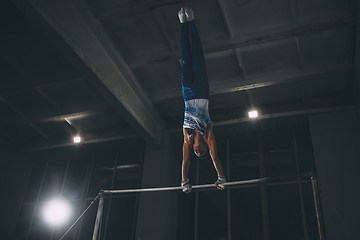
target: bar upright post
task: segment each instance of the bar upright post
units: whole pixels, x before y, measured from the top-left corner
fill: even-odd
[[[99,230],[102,216],[103,210],[104,198],[104,194],[101,192],[98,208],[95,224],[93,235],[93,236],[92,240],[97,240],[100,233]]]
[[[314,200],[315,208],[316,212],[317,222],[319,234],[319,239],[321,240],[325,240],[323,229],[322,225],[321,224],[322,221],[320,213],[320,209],[319,194],[317,184],[316,176],[314,175],[311,176],[312,185]]]

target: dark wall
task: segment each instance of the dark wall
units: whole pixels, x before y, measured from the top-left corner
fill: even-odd
[[[347,239],[360,239],[360,204],[359,206],[360,198],[360,181],[358,176],[360,168],[360,128],[356,110],[350,110],[348,111],[334,112],[309,116],[309,120],[312,138],[316,167],[320,189],[321,204],[324,217],[326,236],[328,240]]]
[[[358,14],[357,15],[357,29],[356,42],[355,61],[354,81],[354,96],[357,108],[357,111],[359,119],[360,121],[360,3],[358,3],[357,10]]]
[[[13,153],[10,146],[4,141],[0,140],[0,151],[1,155],[0,162],[0,188],[1,194],[0,203],[2,207],[2,211],[0,221],[0,227],[2,234],[2,239],[11,239],[14,231],[21,208],[23,200],[27,187],[28,182],[32,169],[32,163],[20,155]]]
[[[140,193],[140,197],[137,223],[135,239],[159,240],[176,239],[177,214],[178,206],[178,191],[167,191],[165,192],[148,192]],[[161,149],[152,149],[148,144],[146,147],[144,159],[141,184],[141,188],[151,188],[175,186],[179,186],[181,160],[180,155],[181,145],[173,137],[170,132],[166,131],[164,135],[163,140],[163,145]]]

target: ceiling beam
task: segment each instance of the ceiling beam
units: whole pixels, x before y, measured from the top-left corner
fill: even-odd
[[[40,28],[74,65],[111,105],[134,129],[151,146],[156,148],[162,146],[162,137],[165,124],[163,120],[143,90],[129,67],[121,56],[101,25],[83,0],[76,1],[66,0],[61,1],[53,0],[13,0],[18,7]]]
[[[11,81],[8,79],[4,81],[9,83],[0,86],[0,94],[14,92],[21,90],[31,89],[35,88],[39,86],[43,86],[51,84],[54,84],[62,82],[68,82],[75,81],[81,79],[80,75],[76,76],[73,72],[71,73],[63,73],[59,75],[53,76],[49,76],[33,79],[31,78],[27,81],[19,83],[18,81]]]
[[[12,55],[12,54],[7,53],[2,49],[0,49],[0,56],[2,56],[17,72],[27,81],[31,80],[30,79],[30,77],[23,70],[19,65],[16,60]]]
[[[214,127],[230,125],[245,122],[250,122],[257,121],[262,119],[266,119],[284,117],[301,115],[305,115],[322,113],[338,111],[352,110],[356,108],[355,106],[351,105],[349,106],[340,106],[334,107],[316,108],[291,111],[274,113],[261,115],[261,114],[256,118],[240,118],[222,121],[217,122],[213,122]],[[177,132],[181,132],[183,130],[180,128],[174,128],[170,130],[173,133]]]
[[[299,25],[299,8],[297,0],[291,0],[290,3],[292,15],[293,22],[293,26],[296,27]],[[299,36],[295,36],[295,41],[297,49],[297,58],[300,70],[302,70],[303,66],[302,62],[303,62],[302,58],[301,49],[301,45]]]
[[[243,79],[247,80],[247,75],[243,60],[242,61],[241,52],[240,48],[236,48],[238,49],[235,49],[235,52],[238,64],[240,68],[240,69]]]
[[[19,115],[22,119],[24,118],[24,114],[14,105],[7,100],[2,96],[0,94],[0,101],[1,101],[11,109]],[[30,127],[31,127],[39,134],[50,143],[51,139],[48,135],[35,125],[32,123],[28,123]]]
[[[338,19],[320,23],[313,23],[299,26],[294,26],[290,28],[278,30],[271,33],[258,33],[257,36],[234,36],[233,39],[225,41],[219,41],[211,45],[211,47],[204,46],[204,53],[205,57],[209,54],[231,50],[238,48],[242,48],[250,46],[259,45],[263,43],[272,42],[307,35],[324,31],[355,25],[356,23],[355,19],[349,18],[344,19]],[[181,58],[180,51],[176,52],[171,52],[169,51],[157,56],[151,55],[146,55],[127,59],[128,64],[132,69],[137,68],[149,66],[156,64],[161,64],[165,63],[179,60]]]
[[[161,13],[158,9],[155,9],[151,11],[159,26],[163,35],[165,38],[168,44],[169,48],[171,51],[175,51],[175,44],[169,34],[165,26],[164,22],[167,22],[162,18]]]
[[[243,81],[239,81],[239,79],[228,79],[213,81],[210,87],[210,95],[220,94],[246,90],[251,89],[279,84],[301,81],[312,79],[328,77],[350,73],[354,70],[353,65],[349,63],[343,63],[341,64],[331,65],[310,69],[294,71],[270,73],[259,75],[251,76],[247,76],[247,80]],[[162,92],[161,93],[162,89],[156,92],[150,92],[149,95],[150,99],[155,103],[158,103],[166,101],[169,99],[174,98],[181,97],[182,95],[181,89],[175,88],[177,89],[172,89]]]
[[[303,115],[315,114],[322,113],[330,112],[339,111],[351,110],[355,108],[355,106],[340,106],[336,107],[333,107],[317,108],[300,110],[284,112],[275,113],[260,115],[256,118],[241,118],[235,119],[216,122],[214,123],[214,127],[227,125],[234,124],[242,122],[256,121],[257,120],[275,118],[292,116]]]
[[[103,24],[112,22],[138,15],[147,13],[150,11],[166,6],[174,5],[178,5],[180,3],[186,1],[184,0],[160,0],[152,1],[154,0],[147,1],[129,1],[129,3],[120,5],[112,9],[110,13],[109,11],[97,12],[96,15],[100,17],[98,17],[99,22]]]
[[[227,13],[226,12],[224,5],[223,0],[218,0],[218,4],[220,9],[223,20],[225,24],[227,30],[228,36],[229,39],[233,39],[234,35],[234,32],[232,27],[231,22],[229,18]]]
[[[290,0],[290,4],[292,15],[293,22],[293,26],[298,26],[299,22],[299,8],[297,0]]]
[[[20,152],[28,152],[46,150],[51,149],[62,148],[64,147],[79,146],[94,143],[108,142],[110,141],[123,140],[140,138],[140,136],[136,134],[135,134],[130,135],[114,136],[110,137],[96,138],[88,140],[84,139],[79,143],[69,142],[56,143],[45,145],[32,146],[24,147],[17,150]]]
[[[11,126],[18,124],[30,124],[42,122],[53,121],[65,121],[66,118],[77,118],[95,114],[103,111],[110,108],[109,105],[105,104],[101,104],[97,105],[91,105],[86,107],[71,109],[73,110],[61,111],[60,111],[56,113],[48,113],[29,116],[23,116],[22,118],[16,119],[11,119],[1,118],[0,121],[0,128]]]

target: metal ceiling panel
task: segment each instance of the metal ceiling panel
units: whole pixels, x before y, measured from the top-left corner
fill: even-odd
[[[67,130],[71,131],[68,123],[64,120],[65,121],[52,121],[37,123],[34,124],[37,128],[43,132],[45,132],[48,137],[52,140],[56,140],[57,141],[61,140],[64,141],[73,141],[73,138],[76,134],[76,130],[74,130],[74,128],[72,133],[67,131]],[[26,144],[31,144],[31,142],[30,142]]]
[[[17,146],[17,147],[28,144],[45,144],[48,142],[45,138],[41,136],[41,134],[32,127],[28,125],[24,124],[26,125],[18,125],[14,128],[6,128],[0,129],[0,134],[4,136]]]
[[[70,109],[81,106],[88,106],[92,104],[94,105],[98,102],[82,87],[78,81],[72,81],[70,82],[60,83],[44,86],[40,88],[48,97],[54,104],[56,106],[60,109],[64,110],[66,109]]]
[[[9,81],[20,82],[18,83],[22,82],[26,81],[26,80],[9,62],[9,54],[4,53],[4,50],[0,48],[0,66],[2,66],[1,76],[0,81],[0,88],[1,86],[1,85],[5,85]]]
[[[345,18],[353,16],[356,8],[355,3],[357,1],[347,0],[315,0],[317,1],[311,0],[296,0],[298,8],[299,14],[299,21],[303,23],[314,21],[321,21],[332,20],[338,18]]]
[[[345,75],[337,75],[325,78],[310,79],[302,82],[304,93],[307,96],[323,95],[324,94],[330,93],[342,92],[346,90],[350,87],[350,83],[352,79],[352,75],[347,74]]]
[[[218,82],[229,81],[239,82],[245,80],[241,74],[241,69],[237,60],[235,53],[232,49],[231,51],[220,52],[223,54],[210,54],[205,57],[210,86]]]
[[[225,94],[220,94],[210,95],[210,101],[209,106],[210,112],[221,109],[230,109],[236,107],[245,108],[250,107],[250,102],[247,94],[246,91],[236,91],[238,92],[233,92]]]
[[[320,32],[300,37],[301,53],[304,67],[309,67],[315,65],[322,65],[338,63],[344,61],[352,59],[354,52],[352,51],[353,47],[354,27],[349,26],[346,27]]]
[[[172,118],[177,117],[181,119],[183,119],[184,112],[185,108],[185,106],[183,98],[173,98],[166,101],[159,103],[155,104],[156,109],[158,110],[161,115],[165,118]]]
[[[8,106],[9,106],[21,116],[29,115],[46,112],[54,112],[56,109],[44,98],[34,89],[31,89],[27,90],[20,91],[4,94],[2,94],[2,98],[7,102]]]
[[[163,64],[153,65],[140,68],[134,69],[134,73],[138,80],[141,84],[151,100],[156,102],[158,95],[165,94],[170,90],[172,91],[176,90],[177,91],[182,92],[181,85],[181,67],[179,63],[174,61]]]
[[[25,74],[29,77],[35,77],[53,75],[57,73],[68,72],[74,72],[74,67],[62,57],[58,57],[55,53],[53,46],[49,46],[47,42],[40,38],[37,39],[33,39],[24,43],[20,45],[11,46],[9,49],[11,52],[11,56],[17,60],[16,63],[22,71]]]
[[[22,34],[33,31],[32,25],[24,15],[20,12],[19,11],[17,7],[9,1],[4,1],[2,2],[2,6],[0,9],[0,19],[1,38],[7,35],[22,33]]]
[[[275,29],[281,29],[285,27],[290,27],[292,24],[292,19],[291,6],[290,1],[286,0],[275,0],[269,1],[265,0],[249,1],[235,1],[219,0],[223,6],[225,14],[229,20],[230,26],[233,30],[235,35],[242,36],[246,36],[250,37],[260,32],[268,32]]]
[[[0,109],[1,117],[3,120],[6,119],[14,119],[19,117],[19,116],[12,108],[7,105],[2,101],[0,101]]]
[[[198,0],[196,1],[190,1],[187,3],[183,3],[187,5],[185,6],[191,7],[194,11],[195,15],[195,19],[198,29],[200,35],[203,43],[205,45],[212,43],[219,40],[228,39],[228,34],[226,30],[225,24],[223,21],[223,17],[217,0]],[[175,19],[174,13],[170,14]],[[179,29],[180,34],[180,23],[178,23]],[[176,14],[176,18],[178,22],[178,19]],[[180,41],[180,37],[179,40],[177,38],[176,40]]]
[[[96,0],[86,0],[86,1],[93,10],[94,12],[97,16],[103,12],[106,12],[112,9],[114,9],[118,10],[121,6],[123,7],[127,5],[128,4],[139,4],[142,2],[148,2],[145,0],[123,0],[119,1],[109,0],[104,0],[100,1]]]
[[[67,118],[68,122],[76,128],[82,132],[89,133],[103,131],[109,132],[113,131],[114,133],[120,130],[126,131],[129,129],[131,129],[130,126],[113,111],[108,111],[106,112],[100,112],[89,115],[85,117]]]
[[[123,19],[119,21],[103,24],[104,29],[107,31],[122,55],[125,59],[136,56],[146,55],[164,52],[170,50],[166,40],[152,12],[146,12],[146,13],[128,18]]]
[[[291,82],[293,83],[290,83],[275,85],[264,88],[260,88],[249,90],[250,91],[252,96],[253,96],[253,102],[255,106],[264,106],[273,105],[277,103],[287,104],[291,102],[301,101],[301,93],[298,84],[295,82]],[[261,112],[261,109],[258,110]]]
[[[282,40],[247,47],[242,50],[242,57],[246,71],[248,75],[257,75],[267,73],[283,71],[296,70],[299,68],[298,61],[298,57],[296,42],[292,39],[288,39]]]

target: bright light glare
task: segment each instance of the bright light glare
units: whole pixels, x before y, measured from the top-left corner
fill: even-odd
[[[257,111],[251,111],[248,113],[250,118],[254,118],[258,117],[258,115]]]
[[[68,218],[70,214],[70,210],[67,204],[64,202],[57,200],[55,200],[50,202],[45,206],[44,211],[44,217],[46,221],[47,222],[52,225],[58,225],[64,223]]]
[[[81,139],[78,135],[78,137],[74,137],[74,143],[78,143],[82,140]]]

